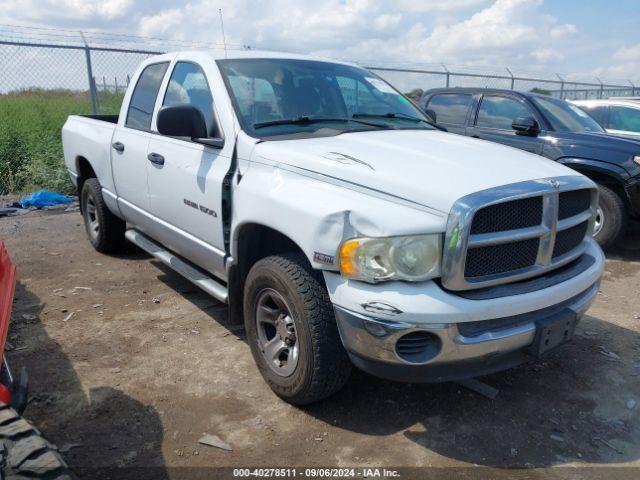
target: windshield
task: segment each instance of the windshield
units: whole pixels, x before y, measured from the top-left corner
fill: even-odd
[[[564,132],[604,132],[601,126],[586,113],[578,107],[561,100],[539,97],[532,97],[532,100],[536,105],[544,114],[554,130]]]
[[[246,132],[257,137],[266,137],[304,133],[315,135],[334,135],[347,131],[354,131],[405,128],[432,129],[430,125],[419,109],[382,79],[364,69],[336,63],[302,60],[264,58],[266,59],[234,59],[218,61],[237,114]]]

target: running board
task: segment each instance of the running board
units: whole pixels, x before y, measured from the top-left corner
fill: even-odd
[[[130,229],[125,232],[125,237],[131,242],[154,257],[215,298],[223,303],[227,303],[228,297],[228,292],[227,288],[216,280],[191,265],[176,255],[155,242],[145,235],[134,229]]]

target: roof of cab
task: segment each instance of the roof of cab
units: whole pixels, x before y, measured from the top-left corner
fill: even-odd
[[[229,49],[225,51],[224,49],[210,49],[208,50],[176,51],[152,57],[149,60],[157,60],[161,58],[172,58],[177,55],[184,55],[196,57],[209,57],[215,60],[234,59],[261,59],[265,58],[278,59],[288,59],[301,60],[320,61],[343,64],[353,66],[357,66],[356,64],[339,60],[323,57],[284,52],[260,50],[251,50]]]
[[[515,90],[490,88],[474,87],[452,87],[450,88],[435,88],[427,90],[423,93],[422,98],[435,94],[450,93],[448,94],[455,93],[470,94],[483,93],[487,94],[491,93],[512,94],[528,97],[538,97],[549,98],[549,96],[533,92],[527,92]]]
[[[603,99],[577,100],[573,100],[572,103],[583,106],[610,105],[616,105],[629,106],[635,108],[640,108],[640,99],[637,97],[613,97],[615,98]]]

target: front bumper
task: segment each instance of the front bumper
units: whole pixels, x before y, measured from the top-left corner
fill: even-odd
[[[471,378],[510,368],[533,358],[525,349],[534,342],[537,322],[553,319],[569,313],[579,319],[587,310],[596,296],[599,286],[597,281],[584,291],[565,302],[539,310],[519,315],[477,322],[473,325],[449,324],[414,324],[377,319],[349,311],[339,307],[334,307],[341,338],[354,364],[361,369],[377,376],[393,380],[411,382],[439,382]],[[413,362],[401,358],[396,347],[399,339],[412,332],[427,332],[437,338],[436,345],[423,361]]]

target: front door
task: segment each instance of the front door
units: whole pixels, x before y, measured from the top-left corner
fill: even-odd
[[[222,222],[222,184],[230,166],[230,145],[223,149],[203,145],[186,138],[168,137],[153,132],[147,150],[147,172],[149,188],[149,201],[152,214],[157,218],[154,237],[175,252],[205,268],[219,277],[225,278],[224,263],[225,250]],[[174,67],[162,102],[163,106],[190,104],[200,109],[204,115],[210,137],[221,137],[216,121],[212,95],[205,74],[200,66],[192,62],[178,61]]]
[[[139,227],[143,227],[149,223],[149,204],[147,182],[147,150],[150,137],[150,131],[155,101],[168,66],[168,62],[147,65],[138,79],[130,100],[125,120],[119,123],[114,132],[111,147],[111,154],[112,170],[120,208],[129,222]]]
[[[475,120],[475,124],[469,128],[470,136],[507,145],[541,155],[545,141],[540,136],[518,135],[512,128],[512,122],[519,117],[532,117],[537,120],[536,116],[530,107],[520,99],[511,96],[489,94],[482,97]]]

